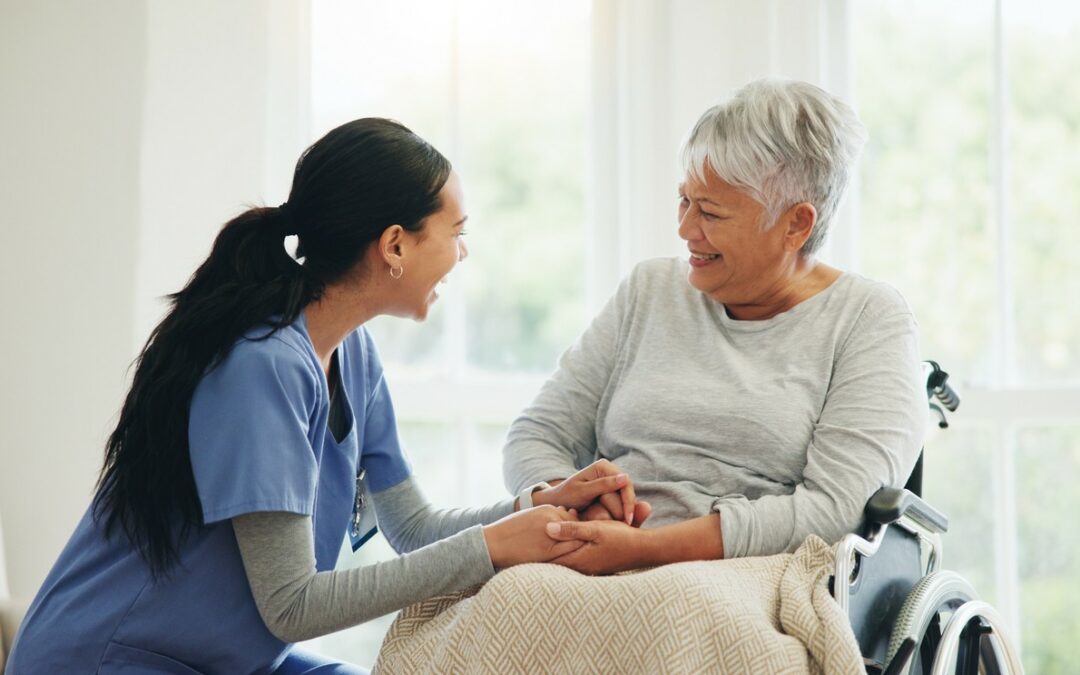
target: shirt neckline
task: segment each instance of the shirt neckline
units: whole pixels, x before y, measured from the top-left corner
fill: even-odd
[[[724,304],[714,300],[704,293],[702,295],[721,324],[726,328],[732,331],[749,333],[762,331],[794,320],[826,301],[834,293],[837,288],[850,282],[852,275],[846,271],[841,271],[841,274],[826,287],[787,310],[767,319],[753,320],[741,320],[732,318],[728,313]]]
[[[324,402],[327,406],[327,426],[326,431],[332,441],[339,446],[343,446],[355,432],[357,426],[357,422],[352,405],[353,394],[349,391],[344,374],[348,358],[345,346],[348,340],[348,335],[333,352],[331,371],[329,375],[323,370],[311,340],[307,322],[305,308],[299,313],[298,318],[294,323],[300,325],[300,332],[304,338],[304,344],[315,364],[322,381],[324,389]],[[338,384],[336,395],[341,398],[340,404],[349,424],[345,434],[339,442],[329,427],[329,421],[335,401],[331,394],[332,390],[330,380],[334,375],[334,364],[336,360]]]

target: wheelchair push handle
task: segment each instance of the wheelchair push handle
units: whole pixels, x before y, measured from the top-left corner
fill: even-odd
[[[924,361],[931,370],[927,376],[926,386],[928,398],[936,398],[949,412],[954,412],[958,407],[960,403],[959,395],[948,382],[949,374],[941,368],[937,362],[932,360]]]
[[[933,390],[933,395],[940,401],[943,406],[951,412],[953,412],[958,408],[960,401],[959,397],[955,390],[947,383],[944,383]]]
[[[930,408],[938,415],[940,428],[948,428],[948,423],[944,413],[945,409],[953,413],[959,406],[960,398],[957,392],[948,382],[949,375],[946,371],[942,370],[938,363],[932,360],[926,360],[925,364],[929,370],[926,381],[927,396],[930,402]]]

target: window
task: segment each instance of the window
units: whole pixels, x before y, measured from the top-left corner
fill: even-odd
[[[853,4],[855,93],[860,113],[870,132],[858,191],[860,271],[898,286],[911,303],[920,322],[924,354],[937,359],[952,373],[965,400],[950,431],[927,443],[927,497],[949,514],[952,524],[945,542],[945,565],[966,575],[1018,631],[1026,668],[1035,673],[1067,672],[1080,626],[1072,609],[1080,600],[1080,535],[1061,523],[1080,508],[1075,488],[1063,478],[1079,476],[1080,434],[1074,415],[1080,408],[1080,315],[1073,308],[1079,288],[1080,232],[1073,224],[1080,205],[1080,164],[1073,149],[1080,148],[1080,90],[1071,74],[1080,70],[1080,7],[1069,2],[963,1],[944,3],[921,0],[900,4],[877,0]]]
[[[395,117],[442,150],[462,176],[467,210],[469,259],[455,269],[428,321],[416,325],[397,319],[377,319],[369,326],[381,350],[400,423],[402,438],[421,484],[435,505],[450,506],[489,504],[507,496],[501,476],[501,448],[506,429],[554,367],[557,357],[582,332],[590,315],[586,305],[584,196],[589,72],[589,3],[498,2],[491,0],[384,3],[354,0],[312,3],[312,113],[314,134],[359,116]],[[319,650],[356,663],[373,663],[392,616],[319,640]],[[343,553],[341,565],[367,564],[394,554],[379,537],[356,554]]]
[[[833,245],[856,271],[893,284],[907,297],[921,324],[924,352],[950,371],[965,400],[950,429],[927,444],[926,496],[951,516],[944,563],[968,577],[1018,631],[1026,663],[1033,672],[1062,672],[1080,627],[1069,608],[1080,603],[1080,537],[1059,523],[1080,506],[1063,477],[1076,477],[1080,458],[1080,314],[1070,309],[1080,295],[1080,231],[1072,222],[1080,206],[1080,160],[1080,101],[1080,6],[1061,0],[811,2],[799,12],[778,12],[774,3],[739,3],[723,10],[700,4],[454,0],[444,3],[325,0],[312,5],[312,116],[314,132],[366,114],[397,117],[451,158],[465,182],[471,256],[455,273],[426,324],[377,319],[371,326],[384,357],[405,444],[429,497],[438,505],[487,504],[503,496],[499,451],[506,429],[635,259],[676,251],[669,198],[679,177],[671,161],[681,133],[717,95],[758,73],[824,78],[843,91],[850,66],[855,103],[871,134],[852,196],[859,227],[835,229]],[[391,617],[320,640],[319,649],[355,662],[371,664]],[[381,539],[342,557],[343,564],[365,564],[391,555]],[[769,29],[767,41],[726,18],[729,8]],[[807,25],[818,29],[817,41],[807,38]]]

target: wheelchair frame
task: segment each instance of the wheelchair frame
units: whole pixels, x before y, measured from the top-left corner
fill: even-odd
[[[919,675],[1024,673],[1018,654],[998,611],[978,598],[972,586],[957,573],[939,569],[942,556],[941,535],[948,530],[948,518],[921,499],[923,457],[922,452],[905,489],[883,488],[873,495],[866,506],[863,532],[847,535],[839,542],[831,588],[835,600],[849,616],[868,673],[887,675]],[[925,361],[929,407],[937,414],[940,428],[948,428],[945,410],[952,412],[959,406],[959,397],[947,381],[948,375],[935,361]]]

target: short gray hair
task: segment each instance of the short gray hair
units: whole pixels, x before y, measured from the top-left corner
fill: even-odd
[[[707,165],[724,181],[744,191],[766,208],[762,227],[770,227],[787,208],[804,201],[812,203],[817,211],[817,221],[813,232],[802,248],[802,254],[813,255],[821,246],[866,138],[866,130],[852,109],[840,99],[809,83],[774,79],[763,79],[749,83],[737,91],[732,98],[707,110],[697,122],[684,143],[680,153],[683,169],[690,175],[703,182]]]

